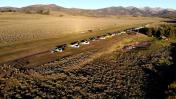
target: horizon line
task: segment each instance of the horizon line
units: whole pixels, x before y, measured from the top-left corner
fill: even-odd
[[[54,4],[50,3],[52,4],[47,4],[43,3],[43,4],[42,3],[36,4],[38,3],[34,4],[28,5],[17,7],[19,6],[0,6],[0,8],[5,7],[10,7],[17,8],[21,8],[31,6],[37,5],[55,5],[60,7],[67,8],[79,9],[83,9],[87,10],[85,9],[90,10],[88,9],[93,10],[94,10],[106,8],[115,7],[125,7],[125,8],[129,7],[133,7],[142,9],[143,8],[148,8],[146,7],[151,8],[155,8],[168,9],[176,10],[175,8],[167,8],[156,6],[157,7],[145,6],[141,7],[133,6],[109,6],[97,8],[83,8],[79,7],[81,8],[77,7],[66,7],[58,5],[53,3]]]

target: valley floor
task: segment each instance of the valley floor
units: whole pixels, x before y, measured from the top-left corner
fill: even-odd
[[[122,46],[118,46],[121,44],[128,44],[141,41],[140,36],[134,36],[134,37],[130,42],[125,41],[122,43],[114,43],[110,46],[105,50],[95,49],[91,49],[74,55],[70,55],[62,58],[53,62],[47,63],[42,65],[34,66],[18,66],[4,65],[0,67],[0,97],[5,98],[94,98],[118,98],[122,99],[127,98],[144,98],[159,99],[164,97],[163,94],[164,90],[167,88],[166,85],[163,85],[163,79],[161,75],[165,73],[165,71],[161,69],[163,63],[165,67],[171,64],[169,60],[171,60],[170,51],[171,47],[163,44],[157,43],[159,41],[152,41],[152,45],[149,47],[145,47],[137,49],[133,49],[128,51],[121,50]],[[145,41],[152,40],[148,38]],[[141,36],[142,38],[146,36]],[[135,37],[139,37],[138,39]]]
[[[51,14],[51,15],[28,14],[18,13],[0,13],[0,23],[1,21],[0,28],[0,64],[31,55],[42,52],[48,51],[55,47],[56,46],[63,44],[68,44],[72,42],[84,39],[88,39],[88,38],[102,35],[108,33],[116,32],[120,32],[124,30],[129,28],[142,26],[148,24],[160,23],[166,19],[154,17],[141,17],[123,16],[119,16],[97,17],[91,17],[79,16],[65,15],[61,17],[56,15]]]

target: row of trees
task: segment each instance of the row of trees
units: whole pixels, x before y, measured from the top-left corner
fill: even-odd
[[[37,13],[40,14],[49,15],[50,14],[50,10],[38,10]]]
[[[24,12],[28,14],[32,14],[35,13],[39,14],[48,15],[50,14],[50,10],[45,10],[47,9],[43,10],[36,10],[38,11],[25,10]],[[17,11],[12,9],[8,9],[2,10],[0,8],[0,12],[17,12]]]
[[[16,12],[16,10],[11,9],[7,9],[3,10],[0,9],[0,12]]]
[[[30,14],[35,14],[33,13],[45,15],[50,15],[50,10],[46,9],[48,10],[44,9],[46,10],[38,10],[36,11],[26,10],[25,13]]]
[[[162,39],[164,37],[171,38],[176,37],[176,27],[173,25],[161,25],[157,27],[147,28],[143,28],[139,30],[139,32],[145,34],[149,36],[153,36],[157,38]]]

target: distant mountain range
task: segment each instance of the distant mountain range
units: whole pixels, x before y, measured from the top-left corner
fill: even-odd
[[[142,8],[137,8],[132,6],[128,7],[121,7],[123,6],[115,7],[109,7],[100,9],[96,9],[92,10],[88,9],[70,8],[65,8],[54,4],[44,5],[41,4],[37,5],[33,5],[20,8],[10,7],[0,7],[0,11],[3,12],[10,11],[17,12],[34,13],[35,13],[42,10],[57,11],[62,12],[73,15],[78,15],[95,16],[100,16],[117,15],[124,15],[141,16],[176,16],[176,10],[172,9],[155,8],[146,7]]]

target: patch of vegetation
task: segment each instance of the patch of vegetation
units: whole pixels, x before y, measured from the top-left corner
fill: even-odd
[[[50,10],[41,10],[37,11],[38,14],[49,15],[50,14]]]
[[[75,64],[79,61],[87,57],[90,52],[86,54],[81,53],[75,56],[71,57],[66,57],[57,62],[53,62],[39,66],[18,68],[18,66],[15,67],[6,65],[1,66],[0,71],[1,89],[0,93],[0,97],[5,98],[117,98],[121,99],[128,98],[152,98],[159,99],[165,95],[163,93],[165,88],[167,88],[167,84],[163,83],[163,81],[168,79],[166,75],[163,79],[163,74],[169,74],[165,68],[172,65],[172,60],[170,54],[170,46],[164,46],[159,43],[155,43],[155,41],[151,47],[145,49],[138,49],[121,53],[123,52],[116,51],[98,58],[93,61],[86,64],[80,69],[67,72],[64,71],[64,68],[67,67],[71,68],[71,64]],[[72,59],[74,61],[68,61]],[[154,45],[157,44],[157,46]]]
[[[69,71],[64,71],[65,67],[70,67],[89,57],[89,54],[94,54],[89,52],[87,54],[83,53],[70,57],[63,58],[59,61],[46,64],[38,66],[31,67],[19,66],[18,65],[14,66],[4,65],[0,66],[0,98],[117,98],[121,99],[128,98],[161,99],[165,97],[164,91],[166,90],[168,85],[172,82],[175,75],[175,66],[173,65],[176,58],[174,52],[175,52],[174,45],[169,46],[169,43],[165,44],[164,40],[157,40],[148,48],[142,49],[136,49],[131,51],[123,52],[115,51],[111,53],[98,58],[86,64],[77,70]],[[167,34],[169,38],[171,33],[170,31],[169,34],[162,32],[170,29],[162,30],[156,30],[152,35],[160,39],[162,36]],[[174,87],[173,83],[170,88]],[[147,32],[150,30],[143,30]],[[131,40],[127,41],[125,42],[131,42]],[[153,31],[150,32],[153,33]]]
[[[9,8],[7,8],[3,10],[0,10],[0,12],[3,12],[1,13],[6,12],[18,12],[16,10]]]
[[[169,58],[163,57],[161,57],[157,63],[156,66],[154,66],[155,69],[151,71],[150,71],[152,75],[155,75],[154,82],[155,82],[154,87],[155,86],[154,88],[155,89],[151,88],[152,90],[148,90],[150,98],[153,99],[157,98],[162,99],[166,98],[169,99],[175,99],[176,97],[175,80],[176,82],[176,66],[175,68],[176,62],[176,44],[175,46],[176,38],[176,29],[174,24],[163,24],[156,27],[148,28],[141,29],[140,32],[145,34],[149,36],[150,36],[158,38],[154,40],[154,44],[155,43],[152,49],[154,48],[158,48],[159,45],[164,47],[170,45],[168,50],[160,53],[164,54],[165,52],[169,53],[168,52],[171,54],[167,54],[167,57]],[[153,90],[155,90],[157,91],[153,93],[152,91]],[[157,84],[156,86],[155,84]],[[151,87],[150,85],[149,87]],[[153,77],[152,78],[153,80]]]
[[[170,79],[172,80],[168,83],[167,91],[166,89],[165,92],[167,99],[172,99],[176,98],[176,82],[175,84],[176,80],[176,66],[175,68],[176,64],[176,43],[173,43],[172,46],[171,52],[172,52],[171,56],[172,56],[173,63],[172,68],[173,66]]]
[[[25,10],[25,13],[28,14],[39,14],[46,15],[50,15],[50,10],[48,9],[43,9],[41,10],[39,9],[35,11],[27,10]]]
[[[153,36],[159,39],[168,38],[172,38],[176,37],[176,29],[174,25],[173,25],[164,24],[160,25],[156,27],[146,28],[140,29],[139,33],[140,32],[143,33],[149,36]]]

